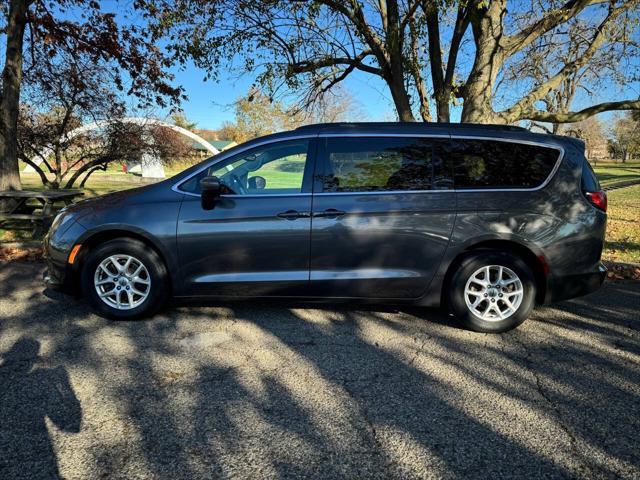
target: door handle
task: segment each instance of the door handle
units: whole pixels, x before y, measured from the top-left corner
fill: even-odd
[[[277,214],[278,217],[281,218],[289,220],[294,220],[300,218],[306,218],[310,217],[310,213],[308,212],[301,212],[294,210],[287,210],[289,211],[282,212]]]
[[[317,217],[332,218],[336,218],[345,215],[346,212],[342,211],[332,208],[331,208],[322,212],[314,213],[314,216]]]

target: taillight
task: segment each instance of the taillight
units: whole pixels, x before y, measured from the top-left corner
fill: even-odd
[[[607,197],[604,191],[600,190],[595,192],[585,192],[587,199],[597,208],[605,212],[607,211]]]

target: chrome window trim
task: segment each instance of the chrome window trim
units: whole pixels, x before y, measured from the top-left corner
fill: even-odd
[[[541,141],[508,139],[497,137],[480,136],[458,135],[451,135],[451,140],[457,139],[476,140],[491,140],[512,143],[517,143],[543,147],[557,150],[559,154],[555,164],[548,176],[539,186],[531,188],[488,188],[484,189],[480,188],[470,189],[455,189],[456,192],[472,193],[483,192],[531,192],[540,190],[550,183],[560,166],[565,154],[565,150],[563,146]]]
[[[516,192],[529,192],[538,191],[547,186],[556,174],[565,155],[565,150],[563,146],[542,141],[505,138],[489,136],[484,136],[445,134],[393,133],[317,133],[319,134],[301,135],[269,140],[252,145],[233,153],[232,155],[222,153],[218,155],[225,155],[216,158],[177,183],[172,185],[171,190],[181,194],[200,198],[201,195],[181,190],[178,187],[214,164],[253,148],[292,140],[322,138],[351,137],[392,137],[443,138],[451,140],[459,139],[468,140],[489,140],[510,143],[517,143],[554,149],[559,152],[558,158],[548,177],[539,186],[531,188],[487,188],[435,190],[402,190],[355,192],[330,192],[282,194],[222,195],[226,198],[263,198],[267,196],[305,196],[316,195],[320,196],[337,195],[384,195],[407,194],[442,193]]]
[[[364,191],[360,192],[356,191],[350,192],[328,192],[314,193],[313,196],[324,196],[337,195],[341,196],[348,195],[394,195],[417,194],[451,193],[456,193],[454,189],[443,190],[395,190],[373,191]]]
[[[220,196],[226,198],[261,198],[270,197],[268,198],[277,197],[310,197],[313,193],[302,192],[300,193],[294,193],[288,194],[284,193],[280,194],[235,194],[226,194]],[[192,194],[197,196],[200,197],[200,195]]]
[[[271,198],[276,197],[310,197],[313,193],[305,192],[301,192],[299,193],[285,193],[263,194],[225,194],[219,195],[223,198],[263,198],[267,197]],[[178,190],[178,193],[195,197],[200,198],[202,194],[197,194],[189,192]]]

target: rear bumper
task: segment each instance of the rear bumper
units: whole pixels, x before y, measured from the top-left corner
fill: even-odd
[[[599,264],[597,271],[581,274],[555,277],[550,281],[550,285],[545,303],[550,303],[582,296],[598,290],[606,278],[607,269],[603,264]]]

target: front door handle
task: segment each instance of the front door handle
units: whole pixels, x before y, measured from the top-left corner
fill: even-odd
[[[322,212],[314,213],[314,217],[335,218],[345,215],[346,212],[342,211],[332,208],[331,208]]]
[[[296,210],[287,210],[289,211],[282,212],[277,214],[278,217],[281,218],[289,220],[294,220],[300,218],[306,218],[310,217],[310,213],[308,212],[300,212]]]

